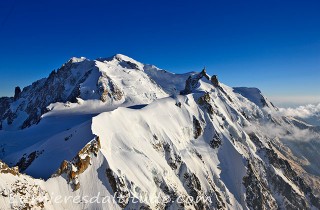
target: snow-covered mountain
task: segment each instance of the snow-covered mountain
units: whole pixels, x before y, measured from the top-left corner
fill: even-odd
[[[15,209],[320,209],[320,166],[318,162],[319,153],[314,151],[312,155],[303,143],[319,149],[319,129],[293,117],[285,116],[256,88],[231,88],[221,83],[214,74],[211,78],[204,70],[199,73],[174,74],[150,65],[143,64],[123,55],[118,54],[109,58],[101,58],[94,60],[83,58],[72,58],[56,71],[52,72],[48,77],[35,82],[21,91],[17,87],[14,97],[0,98],[0,188],[0,209]]]

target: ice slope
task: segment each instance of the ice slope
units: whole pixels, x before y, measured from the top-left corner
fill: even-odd
[[[179,95],[188,77],[197,73],[173,74],[149,65],[145,65],[123,55],[116,55],[112,57],[90,61],[72,58],[72,62],[93,62],[92,72],[79,85],[79,93],[73,102],[55,101],[47,106],[48,110],[42,115],[39,123],[23,130],[13,131],[0,131],[4,160],[12,166],[19,162],[20,167],[25,167],[24,173],[47,180],[32,178],[2,164],[0,168],[0,207],[21,209],[25,208],[38,209],[128,209],[313,209],[320,208],[320,202],[315,193],[319,187],[319,178],[305,171],[302,162],[279,140],[284,130],[287,138],[300,129],[295,119],[281,116],[266,98],[257,89],[231,88],[221,83],[217,86],[203,76],[188,95]],[[93,198],[112,200],[106,203],[96,202],[87,202],[87,198]],[[21,201],[13,204],[9,202],[12,197]],[[57,202],[57,196],[62,196],[63,202]],[[71,201],[78,196],[83,197],[75,202]],[[261,97],[268,106],[261,104]],[[89,71],[83,69],[82,75]],[[267,129],[280,131],[275,133]],[[72,90],[64,86],[64,90]]]

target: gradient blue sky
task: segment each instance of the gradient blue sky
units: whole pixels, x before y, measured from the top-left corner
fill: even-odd
[[[270,98],[279,104],[299,103],[299,104],[320,102],[320,0],[256,0],[252,1],[232,0],[206,1],[170,0],[102,1],[93,0],[89,1],[61,0],[52,1],[34,0],[1,0],[0,5],[0,96],[13,95],[14,87],[18,85],[23,87],[40,78],[45,77],[54,69],[59,67],[71,57],[86,57],[90,59],[121,53],[144,63],[148,63],[173,72],[200,71],[204,64],[210,74],[217,74],[222,82],[231,86],[257,86]]]

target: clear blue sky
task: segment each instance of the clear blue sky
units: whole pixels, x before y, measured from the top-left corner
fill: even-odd
[[[217,74],[222,82],[231,86],[255,86],[260,88],[265,94],[279,103],[283,103],[287,100],[299,103],[315,102],[320,99],[320,0],[243,0],[196,1],[180,0],[149,0],[123,1],[93,0],[89,1],[61,0],[50,1],[36,0],[1,0],[0,5],[0,96],[13,95],[14,87],[18,85],[23,87],[42,77],[46,77],[52,70],[57,68],[72,56],[83,56],[90,59],[109,56],[116,53],[122,53],[144,63],[148,63],[173,72],[182,72],[200,70],[205,64],[210,74]]]

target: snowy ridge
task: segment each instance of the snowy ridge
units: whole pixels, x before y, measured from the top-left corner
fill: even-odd
[[[73,58],[55,73],[54,80],[44,79],[37,85],[30,86],[22,91],[19,99],[11,103],[7,97],[0,107],[6,107],[9,101],[10,111],[14,112],[13,106],[19,103],[30,104],[34,103],[25,95],[34,96],[32,88],[49,84],[56,90],[57,80],[65,83],[61,91],[63,98],[38,102],[45,105],[46,110],[39,118],[37,124],[32,123],[22,130],[17,127],[19,117],[14,118],[11,125],[6,124],[6,114],[2,115],[4,130],[0,131],[1,159],[12,167],[18,164],[20,172],[1,163],[0,172],[0,207],[21,209],[29,207],[35,209],[182,209],[320,209],[320,182],[317,172],[320,168],[313,157],[305,156],[304,160],[296,155],[297,149],[286,141],[299,135],[312,137],[314,141],[320,136],[311,126],[293,118],[282,116],[269,100],[264,97],[258,89],[246,88],[231,88],[219,82],[216,76],[211,77],[204,72],[198,73],[174,74],[150,65],[145,65],[121,54],[109,58],[91,61],[84,58],[79,59]],[[57,196],[79,198],[76,203],[71,199],[61,202],[56,201]],[[73,83],[66,82],[78,77],[83,78]],[[99,202],[88,201],[98,195]],[[13,204],[9,202],[12,197],[16,200]],[[110,201],[101,204],[103,198]]]

